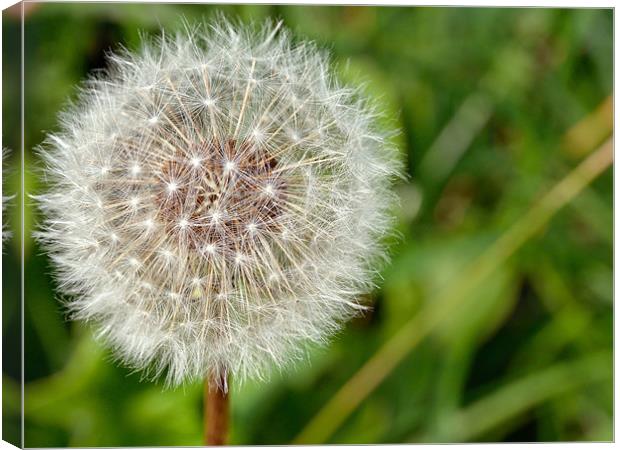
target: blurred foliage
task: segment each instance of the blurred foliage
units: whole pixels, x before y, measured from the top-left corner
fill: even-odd
[[[409,179],[398,186],[402,207],[397,211],[399,238],[390,240],[393,257],[370,300],[373,311],[351,323],[328,347],[315,349],[297,367],[261,382],[234,383],[232,394],[232,444],[288,444],[300,435],[303,442],[362,443],[501,441],[612,440],[612,173],[608,168],[563,209],[548,210],[550,220],[531,228],[509,255],[487,250],[516,223],[526,226],[537,217],[526,212],[611,134],[612,52],[613,17],[611,10],[267,6],[236,6],[49,3],[30,8],[25,21],[25,190],[30,193],[45,188],[34,149],[55,126],[57,110],[76,93],[76,84],[94,70],[105,67],[105,53],[120,46],[136,47],[140,33],[179,28],[181,14],[191,21],[209,17],[219,9],[245,19],[282,18],[288,27],[330,49],[343,80],[365,80],[369,93],[378,98],[401,132],[396,138],[407,162]],[[28,447],[201,445],[202,385],[167,390],[118,365],[84,325],[66,321],[56,294],[49,261],[29,235],[37,217],[30,198],[25,199],[25,443]],[[325,405],[378,350],[412,322],[418,339],[395,349],[403,358],[368,395],[358,392],[359,404],[337,422]],[[19,303],[6,300],[18,296],[19,246],[16,238],[3,253],[4,349],[18,348]],[[19,89],[4,90],[3,146],[20,149]],[[3,409],[5,424],[19,424],[19,365],[5,363]],[[428,324],[424,312],[438,304],[442,292],[466,284],[481,253],[486,272],[436,313]],[[4,42],[19,42],[20,20],[3,15]],[[19,52],[5,54],[5,80],[19,81]],[[19,191],[19,151],[11,154],[8,185]],[[320,423],[336,423],[333,432],[314,434],[308,425],[316,416]],[[13,208],[10,224],[19,236],[19,208]]]

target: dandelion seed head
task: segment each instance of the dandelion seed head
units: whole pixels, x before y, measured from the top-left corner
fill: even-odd
[[[91,80],[73,108],[63,112],[60,132],[49,138],[41,149],[51,189],[38,199],[46,219],[37,235],[59,266],[57,273],[75,317],[95,323],[101,336],[128,366],[164,375],[170,384],[230,373],[246,376],[264,376],[275,366],[282,366],[302,355],[309,341],[324,342],[344,321],[363,310],[359,297],[371,288],[378,261],[385,257],[380,238],[391,228],[392,184],[400,169],[397,153],[376,125],[376,111],[360,90],[340,86],[329,72],[327,55],[308,42],[293,45],[288,32],[267,22],[261,27],[228,22],[222,18],[208,25],[192,26],[174,36],[145,40],[140,50],[112,55],[106,74]],[[103,206],[99,207],[86,193],[95,194]],[[89,242],[99,242],[95,255]]]
[[[12,234],[9,230],[6,214],[7,210],[7,207],[14,197],[14,195],[5,195],[5,187],[3,183],[2,188],[2,197],[1,195],[2,207],[1,209],[2,213],[2,243],[10,239]],[[9,148],[2,148],[2,168],[3,172],[4,180],[6,180],[6,174],[4,171],[4,166],[10,152]],[[2,249],[4,251],[4,245]]]

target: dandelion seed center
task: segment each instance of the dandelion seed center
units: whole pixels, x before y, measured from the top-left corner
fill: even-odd
[[[178,242],[192,250],[197,249],[213,254],[215,248],[213,242],[221,243],[223,254],[228,256],[232,262],[239,263],[238,250],[251,245],[260,224],[261,231],[279,233],[281,216],[286,196],[286,183],[282,174],[277,171],[278,161],[270,152],[247,140],[240,141],[229,139],[224,142],[216,141],[195,144],[172,155],[158,168],[160,188],[156,198],[156,208],[161,220],[166,225],[171,236],[177,236]],[[191,233],[178,234],[189,229],[191,223]]]

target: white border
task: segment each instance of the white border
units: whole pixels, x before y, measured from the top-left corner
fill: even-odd
[[[126,2],[118,0],[109,0],[105,2],[132,3],[181,3],[242,4],[282,4],[349,5],[404,6],[487,7],[541,7],[564,8],[614,8],[617,2],[609,1],[592,0],[587,2],[574,0],[554,1],[506,1],[499,3],[491,1],[473,0],[462,2],[453,0],[429,1],[422,2],[390,0],[386,2],[382,2],[363,0],[350,1],[344,0],[333,2],[323,0],[307,1],[285,0],[259,1],[241,1],[237,0],[227,1],[156,0],[148,2],[137,0]],[[482,448],[492,450],[502,448],[519,450],[532,447],[548,449],[583,449],[616,447],[613,443],[539,443],[534,444],[449,444],[450,448]],[[619,210],[619,185],[617,181],[617,173],[614,166],[614,238],[619,226],[615,212]],[[620,423],[618,416],[620,403],[614,389],[614,439]],[[614,25],[614,93],[618,80],[618,73],[615,69],[615,62],[618,61],[619,52]],[[618,333],[618,311],[614,306],[614,344]],[[392,445],[374,445],[375,448],[406,447],[415,448],[413,444],[396,444]],[[614,353],[614,388],[618,380],[618,363]],[[3,10],[17,2],[11,0],[0,0],[0,5]],[[416,449],[436,449],[440,444],[415,445]],[[0,440],[0,449],[13,449],[17,447]],[[100,3],[95,0],[68,0],[64,2],[79,3]],[[614,273],[614,299],[619,292],[620,288]],[[620,261],[614,244],[614,269]],[[614,113],[614,129],[619,126],[619,118]],[[357,445],[347,445],[348,448],[362,449],[367,446]],[[318,446],[297,446],[298,449],[312,449]],[[276,449],[282,447],[276,446],[263,446],[262,449]],[[120,447],[131,448],[155,449],[163,447]],[[23,194],[20,202],[23,226]],[[23,294],[23,260],[22,262],[22,296]],[[253,448],[249,446],[239,446],[240,449]],[[2,37],[0,32],[0,49],[2,44]],[[614,96],[614,112],[617,101]],[[26,3],[36,2],[31,0],[25,0]],[[3,64],[0,59],[0,73]],[[22,149],[22,169],[23,167],[23,147]],[[0,402],[3,395],[0,389]],[[0,434],[3,427],[0,421]],[[22,247],[24,229],[22,229]],[[22,130],[22,147],[23,145],[23,128]],[[23,185],[23,168],[22,170],[22,187]],[[2,117],[0,109],[0,122]],[[2,266],[0,260],[0,272]]]

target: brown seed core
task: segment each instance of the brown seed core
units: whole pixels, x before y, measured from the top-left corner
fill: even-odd
[[[169,232],[178,236],[194,249],[203,249],[210,244],[220,246],[224,252],[237,253],[253,238],[254,234],[278,229],[286,186],[282,176],[277,170],[278,159],[247,141],[237,141],[229,139],[222,143],[217,141],[201,143],[184,152],[178,152],[162,164],[157,196],[160,217]]]

